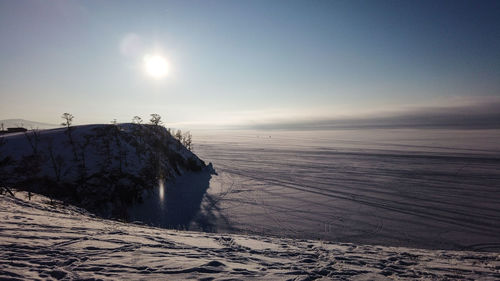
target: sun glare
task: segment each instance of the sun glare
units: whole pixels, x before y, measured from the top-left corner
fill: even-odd
[[[144,58],[145,69],[147,73],[148,74],[153,77],[158,79],[167,76],[169,68],[168,62],[167,62],[165,58],[159,55],[149,55]]]

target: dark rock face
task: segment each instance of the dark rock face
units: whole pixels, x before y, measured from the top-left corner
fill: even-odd
[[[136,124],[120,124],[116,125],[89,125],[58,129],[37,131],[37,130],[0,137],[0,184],[38,193],[83,207],[102,216],[126,219],[126,207],[142,200],[143,191],[155,187],[159,180],[168,180],[189,171],[196,172],[206,168],[206,164],[173,137],[167,129],[160,126]]]

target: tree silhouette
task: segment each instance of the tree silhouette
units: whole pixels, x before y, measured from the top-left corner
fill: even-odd
[[[72,128],[70,127],[72,124],[74,117],[72,114],[68,113],[63,113],[61,117],[61,118],[65,121],[61,123],[61,125],[66,127],[67,128],[66,133],[67,135],[73,151],[74,157],[75,160],[79,159],[78,158],[76,150],[75,143],[72,137]]]
[[[161,120],[161,116],[158,114],[150,114],[151,118],[150,119],[151,124],[155,125],[157,126],[162,124],[163,122]]]
[[[134,116],[132,119],[132,123],[137,124],[142,124],[143,121],[141,117],[137,116]]]
[[[68,128],[72,125],[73,120],[74,116],[72,114],[68,113],[63,113],[61,117],[61,118],[65,121],[61,123],[61,126],[64,126]]]
[[[182,141],[183,145],[189,150],[192,150],[192,136],[190,132],[188,131],[183,134]]]

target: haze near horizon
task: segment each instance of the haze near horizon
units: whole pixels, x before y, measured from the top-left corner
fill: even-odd
[[[359,124],[360,120],[378,120],[384,126],[398,125],[421,126],[498,127],[500,98],[500,29],[500,3],[495,1],[421,1],[415,2],[379,1],[255,1],[248,2],[220,1],[59,1],[42,2],[24,1],[0,1],[0,94],[0,119],[20,118],[48,123],[58,123],[61,112],[70,112],[76,116],[76,124],[92,123],[129,122],[135,114],[147,118],[151,112],[161,114],[169,125],[191,128],[208,126],[254,128],[275,128],[332,127],[332,123],[349,126]],[[429,113],[435,119],[428,121]]]

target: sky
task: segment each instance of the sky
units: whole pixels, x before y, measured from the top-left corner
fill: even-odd
[[[304,124],[359,119],[425,115],[429,112],[450,114],[459,112],[461,120],[483,113],[482,106],[488,107],[487,113],[498,114],[493,105],[500,105],[500,1],[169,1],[14,1],[0,0],[0,119],[17,118],[57,124],[63,111],[73,113],[76,124],[120,122],[130,122],[135,114],[147,120],[150,113],[159,113],[167,125],[186,127],[293,124]],[[156,77],[147,71],[147,57],[159,56],[168,67],[167,75]]]

